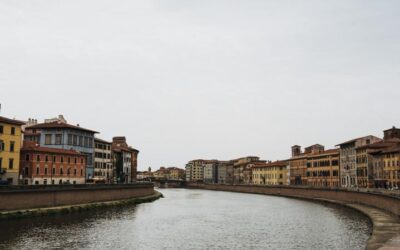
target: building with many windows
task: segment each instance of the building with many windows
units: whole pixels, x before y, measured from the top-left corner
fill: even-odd
[[[112,143],[95,137],[94,142],[94,148],[95,154],[94,152],[95,157],[94,164],[94,181],[98,183],[114,183],[114,169],[112,161],[112,151],[111,149]]]
[[[206,161],[204,164],[204,183],[209,183],[211,184],[218,183],[218,161],[216,160],[209,160],[211,161]]]
[[[339,149],[331,149],[313,153],[308,155],[307,156],[307,185],[317,187],[328,187],[333,188],[340,187],[339,168]]]
[[[274,162],[269,162],[261,165],[257,165],[253,167],[253,184],[260,185],[289,185],[287,176],[288,174],[288,163],[284,161],[278,161]]]
[[[292,146],[292,156],[293,157],[288,160],[289,165],[290,177],[290,185],[308,185],[307,180],[307,156],[311,154],[314,154],[319,153],[324,151],[324,146],[323,146],[319,144],[316,144],[305,148],[304,152],[302,152],[301,148],[302,147],[298,145]]]
[[[384,139],[381,141],[358,148],[358,160],[366,166],[367,170],[367,176],[362,178],[367,183],[367,187],[382,188],[398,187],[397,181],[399,174],[399,170],[397,164],[400,164],[397,160],[397,151],[400,146],[400,129],[394,127],[384,131]],[[358,180],[362,179],[358,176]]]
[[[69,150],[45,147],[40,146],[34,142],[26,141],[21,151],[20,174],[22,178],[22,183],[26,185],[67,184],[85,184],[85,177],[86,155],[74,150]]]
[[[24,122],[11,119],[0,116],[0,182],[2,182],[15,185],[19,183],[19,178],[20,152],[22,138],[21,126],[24,125]]]
[[[252,173],[251,168],[256,164],[261,164],[266,163],[266,161],[262,161],[259,157],[253,156],[248,156],[246,157],[245,157],[234,160],[233,167],[233,183],[236,184],[251,184],[252,182]]]
[[[34,141],[43,147],[54,148],[68,150],[75,150],[86,155],[86,167],[85,171],[87,180],[93,180],[94,172],[94,135],[98,132],[80,127],[80,125],[73,125],[63,122],[66,121],[61,119],[56,121],[50,120],[52,122],[38,124],[26,127],[25,141]]]
[[[120,183],[130,183],[136,180],[137,168],[137,159],[139,151],[133,148],[128,145],[124,136],[113,137],[112,148],[113,161],[115,172],[114,177],[115,175],[115,182]]]
[[[191,182],[203,182],[204,178],[204,165],[206,161],[207,160],[198,159],[197,160],[193,160],[191,161],[187,164],[185,170],[186,168],[185,174],[186,172],[186,181]]]
[[[367,176],[367,168],[362,160],[356,160],[359,159],[364,159],[366,158],[357,155],[357,149],[366,145],[372,144],[381,141],[381,139],[374,136],[370,135],[364,137],[353,139],[345,142],[338,145],[336,145],[340,147],[340,166],[341,186],[346,188],[353,187],[364,186],[363,182],[358,181],[358,176]],[[358,151],[361,153],[363,151]]]

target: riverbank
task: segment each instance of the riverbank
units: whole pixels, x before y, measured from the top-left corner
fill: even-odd
[[[281,196],[293,198],[312,200],[333,203],[349,207],[358,210],[367,216],[371,221],[373,225],[373,233],[368,241],[366,249],[368,250],[383,249],[400,249],[400,226],[399,213],[400,201],[397,197],[384,196],[380,195],[374,202],[374,194],[341,191],[335,190],[313,189],[290,187],[274,187],[262,186],[240,185],[220,185],[188,184],[186,188],[234,192],[259,194]],[[379,209],[379,207],[389,203],[393,206],[387,210]],[[377,204],[380,202],[384,202],[384,204]],[[370,194],[370,198],[365,196]],[[392,210],[396,213],[391,213]]]
[[[0,219],[15,219],[28,217],[43,216],[73,213],[87,211],[95,209],[100,209],[110,207],[134,205],[151,202],[163,197],[162,193],[154,190],[154,194],[142,197],[137,197],[128,199],[100,202],[89,203],[72,205],[60,206],[44,208],[39,208],[19,210],[14,210],[10,211],[0,212]]]
[[[83,204],[90,204],[132,199],[149,196],[154,194],[154,185],[151,183],[134,183],[130,184],[78,185],[43,185],[0,187],[0,212],[37,209],[42,208],[47,208],[78,205]]]

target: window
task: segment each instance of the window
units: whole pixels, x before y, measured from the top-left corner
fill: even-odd
[[[64,159],[61,155],[61,163],[65,162],[64,161]]]
[[[36,169],[36,173],[38,176],[40,172],[40,168],[38,166]]]
[[[15,142],[11,141],[10,144],[10,152],[14,152],[14,150]]]
[[[69,156],[67,161],[68,163],[68,165],[71,161],[70,157]]]
[[[55,175],[56,173],[56,169],[54,167],[52,170],[52,174]]]
[[[47,175],[48,171],[48,169],[46,167],[44,170],[44,174]]]
[[[74,163],[77,164],[77,158],[75,156],[74,161]]]
[[[29,154],[26,154],[25,159],[27,161],[29,161]]]
[[[80,177],[81,176],[83,176],[83,169],[81,169]]]
[[[52,142],[52,135],[50,134],[46,134],[45,137],[45,143],[46,145],[50,145]]]
[[[60,175],[63,175],[63,170],[64,169],[60,168]]]
[[[67,144],[70,145],[74,144],[73,143],[73,138],[72,134],[68,134],[68,140]]]
[[[56,134],[55,137],[55,144],[59,145],[62,144],[62,134]]]
[[[3,125],[0,125],[0,134],[3,134],[4,129]]]
[[[77,144],[77,135],[73,135],[73,145],[76,146]]]
[[[56,156],[53,156],[53,163],[56,162]]]
[[[11,127],[11,135],[15,135],[15,127]]]
[[[0,158],[0,168],[2,168],[2,158]]]
[[[37,155],[36,160],[38,162],[40,162],[40,155]]]
[[[75,167],[74,172],[74,176],[78,175],[77,174],[77,169]]]
[[[5,150],[5,146],[4,141],[0,140],[0,151],[4,151]]]
[[[48,156],[46,154],[45,158],[45,162],[48,162]]]
[[[84,147],[89,147],[89,139],[90,138],[86,137],[84,139]]]
[[[79,138],[78,143],[79,146],[83,146],[84,142],[83,141],[83,136],[79,136],[78,140]]]

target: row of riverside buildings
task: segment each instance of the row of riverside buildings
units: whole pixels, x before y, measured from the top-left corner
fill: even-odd
[[[136,180],[138,151],[127,144],[125,137],[121,136],[115,137],[109,142],[96,137],[97,132],[93,130],[84,128],[79,125],[69,125],[62,115],[55,118],[47,119],[42,123],[38,123],[36,119],[29,119],[25,122],[0,116],[0,185],[19,185],[74,184],[95,183],[130,183]]]
[[[255,156],[250,156],[227,161],[211,160],[205,160],[201,159],[189,161],[186,167],[186,182],[197,182],[227,184],[284,185],[296,185],[318,187],[337,188],[341,187],[348,188],[387,188],[396,189],[400,188],[400,129],[393,127],[384,131],[383,138],[370,135],[349,140],[339,144],[333,149],[325,149],[324,145],[317,144],[307,147],[303,151],[301,146],[296,145],[291,147],[291,155],[289,159],[272,162],[263,160]]]
[[[148,171],[138,171],[137,174],[137,180],[140,181],[164,180],[180,181],[184,181],[185,179],[185,170],[177,167],[160,167],[158,170],[154,171],[151,170],[151,166],[150,168],[149,166]]]

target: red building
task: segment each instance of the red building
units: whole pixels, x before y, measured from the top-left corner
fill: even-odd
[[[33,142],[24,142],[24,146],[21,150],[20,169],[20,176],[22,177],[23,183],[28,185],[49,184],[85,184],[85,176],[86,156],[74,150],[68,150],[44,147],[42,147]]]

